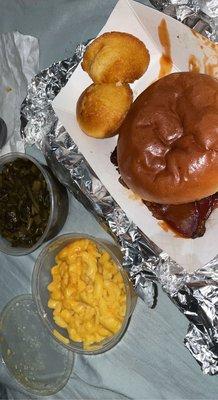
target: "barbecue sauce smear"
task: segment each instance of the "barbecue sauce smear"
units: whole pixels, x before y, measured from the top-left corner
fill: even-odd
[[[171,46],[169,34],[167,24],[165,19],[162,19],[158,27],[158,37],[163,49],[163,52],[160,58],[160,67],[158,79],[159,79],[171,73],[172,68],[173,64],[171,56]]]

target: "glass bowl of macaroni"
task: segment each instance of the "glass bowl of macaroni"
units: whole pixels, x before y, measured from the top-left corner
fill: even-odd
[[[40,317],[57,341],[73,352],[84,354],[100,354],[114,347],[120,340],[127,328],[129,320],[134,309],[137,297],[126,272],[121,266],[119,249],[110,244],[87,235],[73,233],[59,236],[48,244],[39,255],[36,261],[32,277],[32,292]]]

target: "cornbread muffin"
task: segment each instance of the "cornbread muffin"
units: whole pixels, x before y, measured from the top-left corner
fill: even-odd
[[[93,41],[87,48],[84,55],[82,65],[83,70],[87,72],[91,78],[96,83],[114,83],[118,82],[125,83],[131,83],[140,78],[148,68],[150,58],[149,53],[144,43],[134,36],[130,34],[119,32],[110,32],[102,35]]]
[[[117,130],[123,121],[132,103],[133,98],[132,91],[128,84],[120,85],[122,84],[92,84],[82,93],[77,103],[77,108],[76,112],[77,116],[77,120],[81,129],[89,136],[96,138],[104,138],[114,136],[117,132]]]

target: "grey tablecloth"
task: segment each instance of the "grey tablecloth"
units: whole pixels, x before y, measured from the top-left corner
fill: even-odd
[[[159,289],[159,299],[157,307],[153,310],[147,309],[145,305],[139,300],[127,332],[121,342],[112,350],[102,355],[89,357],[77,356],[74,371],[66,387],[53,398],[78,399],[120,399],[125,398],[157,400],[162,399],[176,400],[183,399],[207,399],[214,400],[218,398],[218,390],[217,377],[203,376],[196,362],[182,344],[187,327],[187,321],[179,312],[163,292]],[[55,61],[70,56],[77,43],[94,36],[101,28],[117,0],[0,0],[0,32],[15,30],[38,37],[40,42],[40,68],[45,67]],[[36,257],[39,249],[33,255],[15,258],[0,254],[0,310],[10,299],[19,294],[30,292],[31,275]],[[70,195],[70,213],[63,232],[87,232],[97,237],[110,238],[83,206]],[[30,398],[30,395],[19,391],[15,381],[10,377],[4,365],[0,365],[0,382],[6,384],[10,398]],[[35,149],[29,149],[32,155],[42,157]]]

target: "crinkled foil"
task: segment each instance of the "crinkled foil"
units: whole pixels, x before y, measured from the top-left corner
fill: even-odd
[[[196,30],[204,36],[214,41],[218,41],[218,7],[217,0],[154,0],[150,0],[151,4],[153,5],[161,11],[185,24],[191,28]]]
[[[60,180],[89,211],[93,213],[100,223],[114,238],[120,245],[123,255],[123,265],[128,271],[130,277],[139,296],[151,307],[155,305],[157,294],[156,282],[160,283],[163,289],[175,304],[186,316],[190,322],[188,332],[185,339],[185,344],[200,365],[204,373],[211,374],[218,374],[218,257],[206,266],[194,274],[190,275],[152,242],[129,220],[123,211],[117,204],[97,177],[69,135],[59,123],[52,109],[51,102],[58,92],[64,86],[81,59],[85,48],[83,44],[78,46],[72,58],[55,63],[49,68],[44,70],[35,77],[29,87],[28,94],[21,108],[21,120],[22,124],[21,133],[27,145],[35,143],[43,152],[49,165]]]

